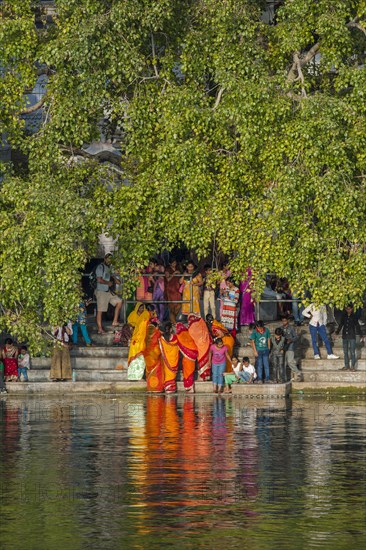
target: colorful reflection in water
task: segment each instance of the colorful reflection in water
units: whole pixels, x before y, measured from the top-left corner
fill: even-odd
[[[236,398],[184,396],[131,396],[115,398],[19,399],[6,397],[0,401],[0,540],[2,549],[42,548],[63,549],[156,548],[172,546],[176,548],[233,548],[247,546],[251,548],[345,548],[348,544],[361,545],[366,541],[365,465],[366,423],[364,402],[343,403],[311,400],[289,402],[255,403]]]

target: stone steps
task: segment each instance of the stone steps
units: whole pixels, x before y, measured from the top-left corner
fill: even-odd
[[[322,370],[326,372],[334,371],[342,369],[344,365],[343,359],[335,360],[324,360],[306,359],[301,360],[301,368],[303,372],[308,371],[318,371]],[[359,359],[357,362],[357,369],[361,371],[366,371],[366,359]]]
[[[114,358],[123,356],[124,357],[128,357],[128,348],[124,347],[110,346],[94,346],[92,347],[74,347],[70,353],[71,357],[78,357],[82,356],[87,357],[112,357]]]
[[[366,370],[351,372],[352,371],[330,370],[325,371],[323,370],[315,371],[308,372],[310,371],[303,371],[303,381],[306,382],[316,383],[320,382],[325,383],[331,383],[335,385],[341,386],[345,383],[362,384],[366,384]]]
[[[314,353],[312,347],[307,349],[301,348],[298,349],[298,354],[307,359],[314,359]],[[363,347],[356,347],[356,357],[366,359],[366,349]],[[344,354],[343,347],[333,346],[332,349],[333,353],[337,355],[342,359],[344,358]],[[327,355],[327,350],[323,347],[319,347],[321,357],[326,359]]]
[[[107,382],[127,380],[127,369],[119,370],[107,370],[85,369],[77,368],[79,369],[75,369],[74,374],[76,381],[105,381]],[[46,382],[50,380],[49,377],[50,372],[49,368],[45,368],[41,369],[32,369],[28,371],[28,377],[30,382]],[[8,383],[7,388],[8,386],[13,383]]]
[[[95,358],[81,357],[73,357],[71,360],[71,365],[73,369],[78,370],[82,369],[89,370],[121,370],[121,368],[127,368],[127,358],[103,358],[99,357]],[[49,370],[51,367],[51,358],[33,358],[30,372],[37,369],[40,370]]]

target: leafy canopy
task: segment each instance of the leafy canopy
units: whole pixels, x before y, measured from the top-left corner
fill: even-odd
[[[9,0],[1,3],[0,47],[2,71],[0,79],[0,129],[13,147],[21,151],[28,159],[26,172],[7,169],[2,183],[0,230],[1,323],[28,337],[39,320],[53,323],[71,315],[77,301],[77,278],[87,256],[92,253],[98,231],[107,230],[118,240],[118,264],[126,278],[143,266],[154,251],[182,242],[204,256],[213,244],[232,257],[232,268],[238,277],[250,264],[255,276],[255,287],[260,292],[264,275],[271,270],[289,279],[293,290],[310,289],[314,300],[343,306],[350,299],[360,304],[366,285],[365,263],[366,77],[366,0],[291,0],[280,2],[272,25],[263,17],[264,1],[256,0],[56,0],[52,22],[35,27],[35,18],[45,21],[35,1]],[[102,118],[106,135],[121,134],[120,180],[110,185],[104,166],[86,158],[81,148],[99,137]],[[47,93],[42,101],[43,119],[37,133],[25,132],[26,92],[33,87],[40,72],[48,74]]]

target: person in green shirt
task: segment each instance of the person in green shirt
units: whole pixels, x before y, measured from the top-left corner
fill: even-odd
[[[271,383],[270,376],[269,363],[270,341],[271,336],[268,328],[265,328],[263,321],[257,321],[254,329],[250,337],[252,348],[257,361],[257,379],[256,383],[263,383],[263,367],[264,369],[265,378],[264,383]]]

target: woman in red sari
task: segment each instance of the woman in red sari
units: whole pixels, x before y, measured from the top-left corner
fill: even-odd
[[[145,307],[150,312],[151,318],[148,323],[146,337],[146,345],[144,353],[146,368],[146,373],[147,391],[152,392],[160,392],[164,391],[164,374],[159,341],[161,334],[158,327],[158,319],[153,305],[149,304]]]
[[[5,345],[2,351],[2,356],[4,364],[4,375],[5,381],[9,382],[18,380],[18,348],[14,344],[12,338],[7,338],[5,341]]]
[[[182,354],[183,381],[186,392],[194,392],[194,374],[197,356],[198,356],[198,349],[187,328],[182,323],[178,322],[176,325],[176,335],[179,348]]]
[[[209,361],[209,350],[211,343],[211,338],[205,321],[197,315],[192,314],[188,316],[188,322],[189,326],[188,330],[198,350],[198,372],[200,377],[203,381],[210,380],[211,374],[211,367]]]
[[[227,347],[229,356],[232,357],[233,355],[234,346],[235,342],[234,338],[228,329],[221,323],[216,320],[213,320],[211,327],[212,334],[214,338],[221,338],[223,342]],[[231,362],[227,361],[226,368],[225,372],[232,372]]]
[[[164,385],[165,393],[175,393],[177,390],[176,379],[178,371],[179,355],[179,350],[177,337],[173,334],[172,323],[168,322],[164,326],[164,331],[161,335],[159,342],[160,346],[164,375]]]

